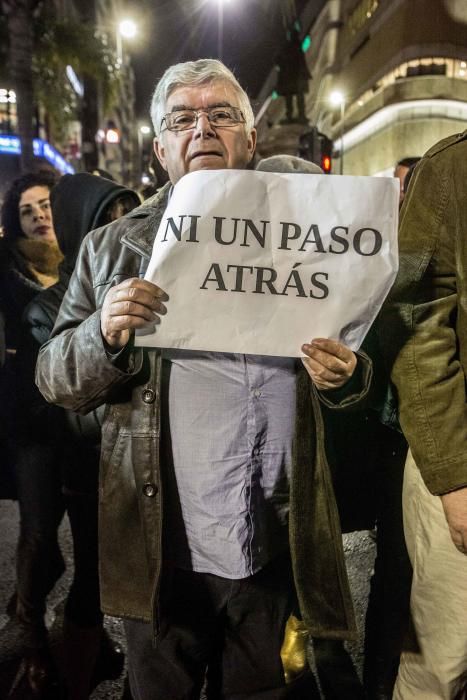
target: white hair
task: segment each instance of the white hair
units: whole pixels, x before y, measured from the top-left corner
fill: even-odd
[[[247,95],[232,72],[220,61],[216,59],[200,59],[196,61],[190,61],[173,65],[167,69],[158,83],[152,96],[150,112],[155,134],[159,137],[161,123],[166,111],[167,100],[174,90],[181,87],[190,87],[207,83],[224,81],[229,83],[235,91],[239,100],[239,106],[245,118],[245,128],[248,134],[254,127],[254,116],[250,101]]]

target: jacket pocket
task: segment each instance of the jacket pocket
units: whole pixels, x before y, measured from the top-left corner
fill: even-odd
[[[100,490],[100,495],[103,496],[108,493],[109,489],[114,490],[121,479],[119,476],[124,459],[124,455],[130,453],[131,437],[129,434],[120,431],[110,430],[111,435],[107,437],[111,439],[104,440],[104,435],[102,445],[100,463],[100,478],[99,482]]]

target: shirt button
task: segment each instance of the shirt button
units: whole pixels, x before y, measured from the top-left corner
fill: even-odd
[[[259,397],[263,394],[262,393],[260,389],[254,389],[253,392],[253,396],[258,398]]]
[[[148,497],[150,498],[155,496],[156,495],[158,491],[158,487],[153,483],[145,483],[143,487],[143,494]]]
[[[156,395],[154,391],[150,389],[147,389],[142,392],[142,399],[144,403],[149,404],[154,402],[155,401],[155,397]]]

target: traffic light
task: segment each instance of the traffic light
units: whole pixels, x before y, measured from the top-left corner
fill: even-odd
[[[333,142],[324,134],[320,132],[315,127],[302,134],[299,139],[299,143],[298,156],[315,163],[321,167],[325,174],[330,174],[332,170],[332,160]]]
[[[332,140],[327,137],[323,134],[320,134],[321,152],[321,160],[320,164],[325,174],[330,174],[332,171],[332,160],[333,144]]]
[[[325,174],[329,174],[331,171],[332,167],[331,158],[327,155],[323,155],[321,161],[321,166]]]

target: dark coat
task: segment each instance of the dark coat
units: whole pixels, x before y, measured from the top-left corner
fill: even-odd
[[[57,283],[36,295],[26,308],[23,315],[21,337],[18,350],[19,396],[22,404],[29,407],[28,418],[23,427],[22,440],[35,441],[39,444],[49,443],[62,452],[62,477],[68,489],[87,493],[97,491],[97,480],[102,410],[92,412],[84,417],[47,403],[36,387],[34,380],[35,366],[40,346],[47,341],[51,333],[76,262],[81,244],[86,234],[101,224],[107,209],[116,199],[124,195],[133,200],[135,207],[141,202],[136,193],[112,181],[85,173],[63,176],[52,190],[51,199],[55,233],[64,258],[59,269],[59,279]]]
[[[20,320],[25,307],[43,288],[18,251],[3,239],[0,239],[0,309],[3,325],[3,361],[0,372],[0,498],[5,499],[16,498],[15,461],[16,463],[15,448],[13,437],[19,425],[23,425],[24,412],[18,396],[17,376],[17,351],[21,327]]]

